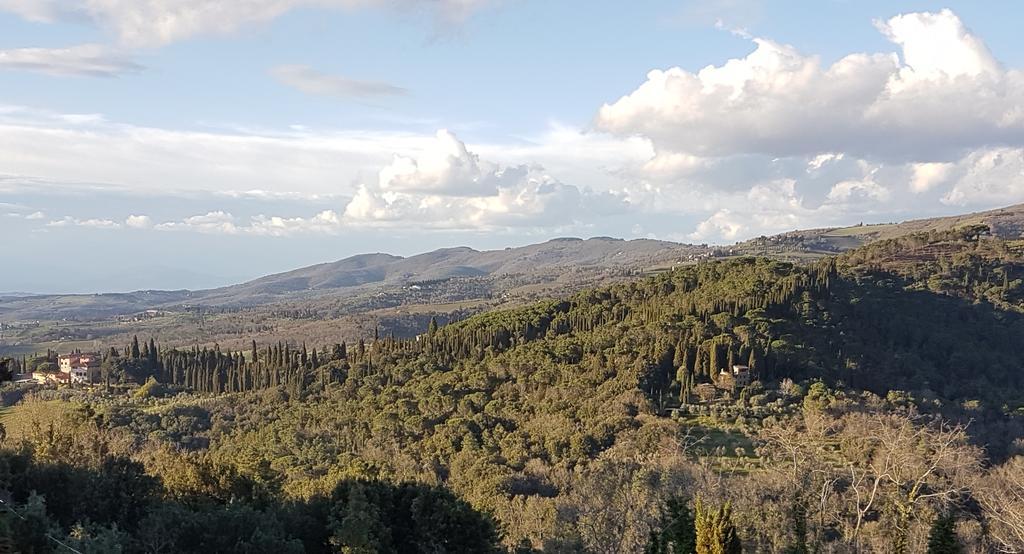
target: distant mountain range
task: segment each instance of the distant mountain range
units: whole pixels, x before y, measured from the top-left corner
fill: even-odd
[[[521,282],[552,283],[571,271],[582,276],[579,281],[598,282],[602,275],[619,275],[685,263],[701,258],[740,255],[761,255],[798,261],[838,253],[875,241],[922,231],[942,231],[969,224],[987,224],[998,237],[1020,237],[1024,229],[1024,204],[991,211],[895,223],[793,231],[769,237],[762,237],[723,247],[692,245],[647,239],[627,240],[604,237],[555,239],[539,244],[501,250],[481,251],[466,247],[447,248],[409,257],[380,253],[364,254],[259,278],[248,282],[214,289],[71,295],[33,295],[25,293],[0,293],[0,321],[43,319],[111,317],[141,312],[150,309],[169,309],[193,306],[235,308],[285,302],[306,301],[327,297],[366,296],[436,281],[476,279],[493,280],[516,275]]]

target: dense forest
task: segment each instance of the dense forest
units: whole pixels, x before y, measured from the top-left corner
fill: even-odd
[[[25,406],[73,405],[54,423],[25,424],[19,436],[6,432],[0,462],[0,488],[7,511],[0,515],[0,534],[15,551],[204,551],[485,552],[975,552],[1024,551],[1024,350],[1024,262],[1020,244],[987,236],[984,226],[889,239],[805,266],[756,257],[700,262],[639,280],[429,327],[416,337],[368,336],[353,345],[253,344],[244,351],[223,351],[215,345],[172,350],[149,338],[104,352],[100,386],[37,390],[21,403]],[[54,352],[8,363],[23,369],[52,364]],[[754,376],[750,383],[734,378],[734,365]]]

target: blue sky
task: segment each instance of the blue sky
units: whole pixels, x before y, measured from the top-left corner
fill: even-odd
[[[0,243],[18,271],[0,274],[0,291],[70,292],[214,286],[371,250],[407,254],[455,244],[491,249],[569,235],[607,235],[721,243],[803,227],[890,221],[984,209],[1024,201],[1024,53],[1016,36],[1024,7],[1017,2],[777,2],[746,0],[699,2],[546,2],[527,0],[255,0],[242,5],[211,0],[0,0]],[[71,275],[59,270],[59,258],[81,251],[112,260]]]

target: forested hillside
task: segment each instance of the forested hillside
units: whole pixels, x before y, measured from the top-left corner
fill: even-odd
[[[736,258],[684,266],[655,276],[426,329],[413,339],[369,335],[354,345],[253,344],[242,352],[215,348],[169,349],[148,338],[104,354],[103,385],[91,392],[68,389],[39,391],[15,409],[70,402],[79,407],[51,424],[8,424],[1,485],[20,514],[31,513],[49,533],[25,542],[11,531],[27,521],[5,515],[0,524],[18,548],[46,550],[55,537],[91,550],[115,543],[129,551],[196,551],[196,522],[208,518],[243,544],[235,551],[481,551],[492,548],[562,552],[738,552],[923,552],[931,541],[951,541],[972,552],[1023,548],[1021,485],[1024,403],[1024,262],[1019,244],[992,237],[980,226],[894,238],[804,266],[761,258]],[[108,517],[88,507],[80,489],[88,482],[94,496],[139,498]],[[733,366],[747,366],[754,378],[748,385],[734,378]]]

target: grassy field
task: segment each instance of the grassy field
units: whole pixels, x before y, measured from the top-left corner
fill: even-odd
[[[64,416],[74,410],[76,404],[59,400],[37,401],[29,400],[12,406],[0,409],[0,421],[6,429],[8,440],[16,440],[31,434],[37,422],[39,427],[44,429],[51,423],[58,424]]]
[[[822,235],[826,237],[854,237],[863,235],[880,234],[896,229],[896,224],[878,224],[876,225],[862,225],[833,229]]]

